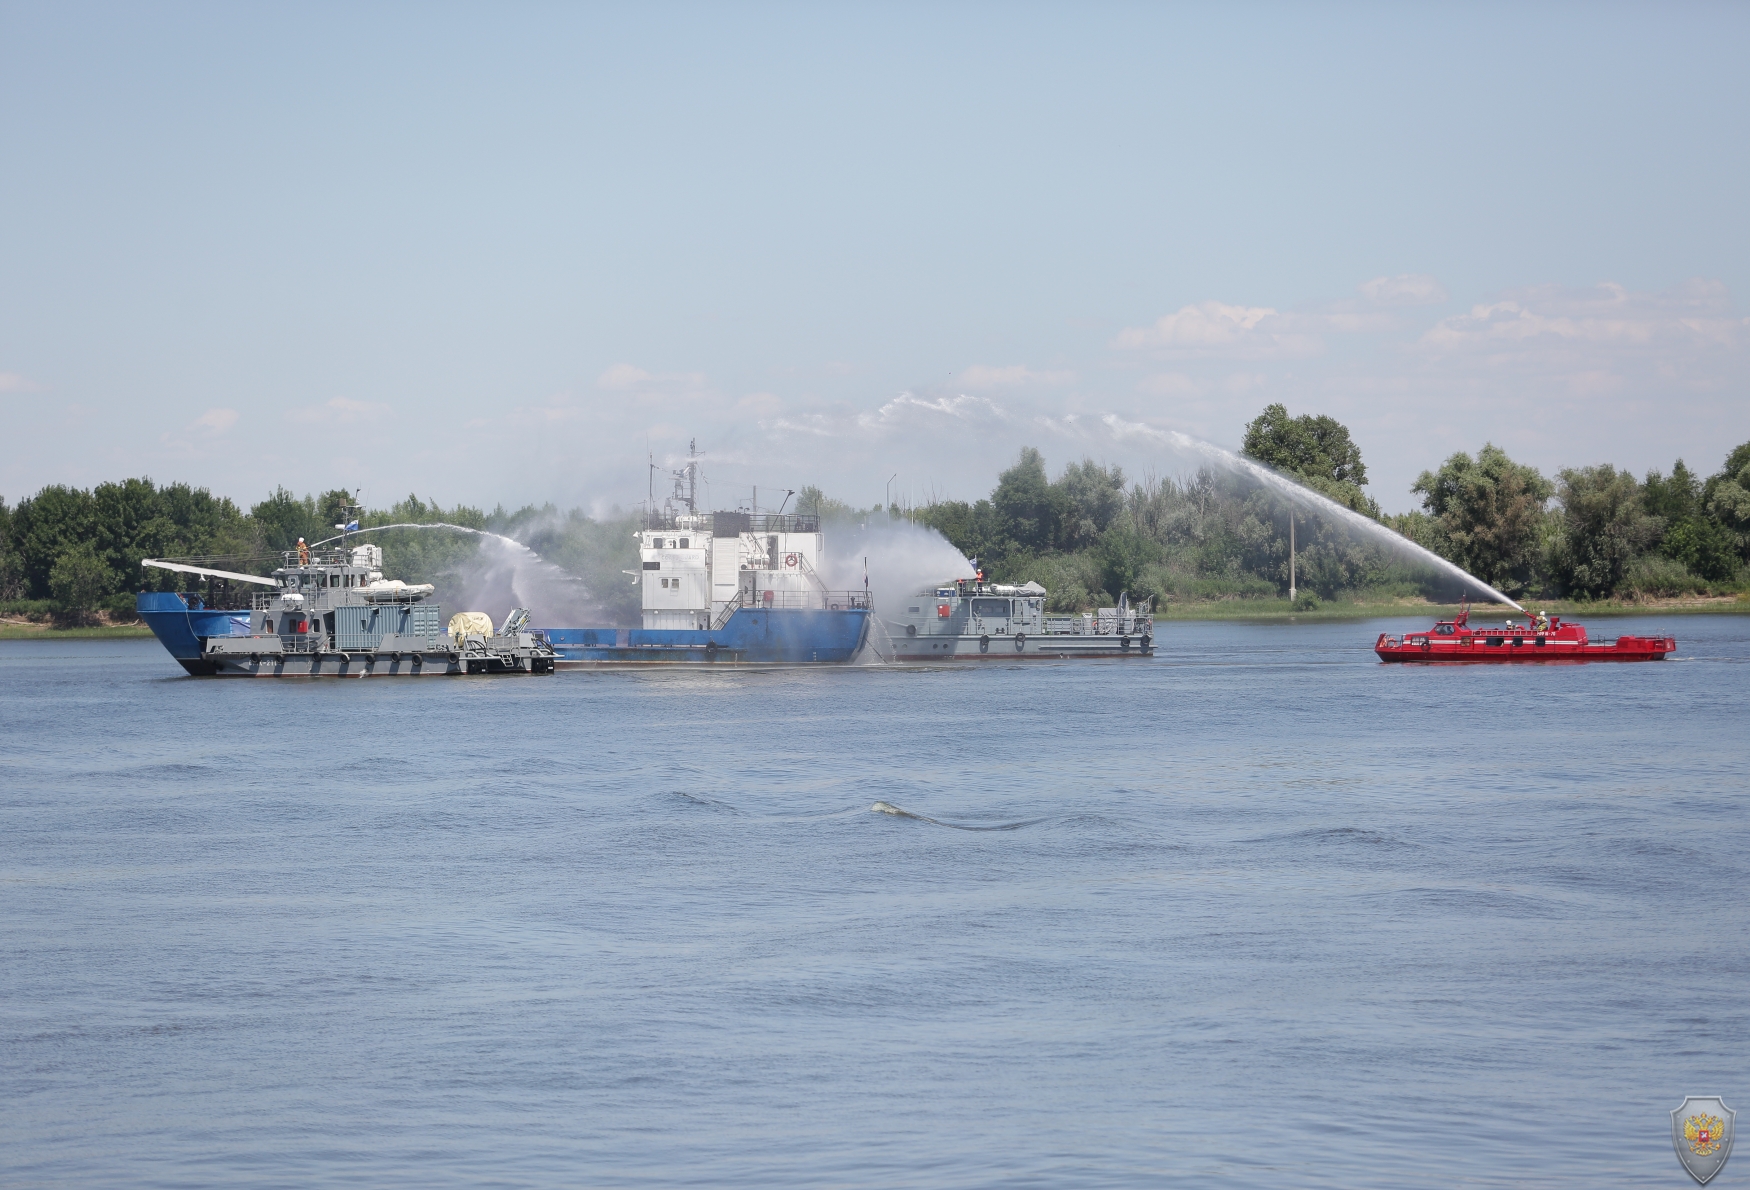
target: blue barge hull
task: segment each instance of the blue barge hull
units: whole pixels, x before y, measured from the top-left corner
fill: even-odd
[[[176,593],[144,592],[136,594],[136,612],[167,650],[189,674],[200,676],[216,673],[215,665],[203,656],[206,639],[214,636],[250,635],[249,612],[205,609],[196,599],[192,604]]]
[[[549,628],[541,630],[553,648],[559,665],[677,665],[694,664],[779,665],[844,663],[852,660],[865,642],[872,614],[868,608],[836,609],[765,609],[738,608],[719,630],[580,628]]]

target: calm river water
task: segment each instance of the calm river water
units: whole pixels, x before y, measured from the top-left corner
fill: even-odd
[[[1376,664],[1371,639],[1425,620],[1289,626],[1163,624],[1153,663],[989,664],[956,669],[620,674],[408,682],[188,680],[154,642],[0,645],[0,1184],[168,1186],[1685,1186],[1666,1114],[1691,1092],[1750,1107],[1750,617],[1675,617],[1679,659],[1643,665],[1427,668]],[[1750,1185],[1748,1151],[1714,1185]]]

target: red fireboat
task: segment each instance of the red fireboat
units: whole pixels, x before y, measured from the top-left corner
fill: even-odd
[[[1437,622],[1433,629],[1397,637],[1381,633],[1374,649],[1383,662],[1464,662],[1493,663],[1606,660],[1623,661],[1661,660],[1676,649],[1675,637],[1618,636],[1615,640],[1590,641],[1585,626],[1562,623],[1561,617],[1538,614],[1522,627],[1508,621],[1506,627],[1481,629],[1468,626],[1468,600],[1454,620]]]

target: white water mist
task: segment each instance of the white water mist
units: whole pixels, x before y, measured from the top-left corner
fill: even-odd
[[[1198,455],[1227,470],[1247,475],[1297,505],[1326,519],[1345,525],[1399,553],[1406,554],[1441,572],[1472,585],[1498,602],[1525,612],[1521,605],[1444,558],[1371,519],[1296,483],[1264,465],[1178,431],[1163,431],[1139,424],[1124,422],[1110,414],[1103,421],[1118,436],[1134,435],[1154,439],[1181,451]]]
[[[873,514],[866,525],[826,524],[826,558],[821,577],[829,589],[864,589],[865,559],[875,614],[885,620],[902,613],[908,603],[915,602],[918,592],[955,579],[974,577],[972,562],[935,529],[901,520],[889,520],[885,513]]]
[[[455,531],[479,537],[484,548],[481,554],[458,568],[456,588],[444,595],[459,610],[481,610],[500,621],[513,607],[529,607],[537,623],[546,625],[590,623],[598,611],[598,603],[586,583],[510,537],[493,532],[445,522],[421,522],[372,526],[345,535],[349,538],[372,532],[401,529]],[[318,545],[342,539],[332,538]]]

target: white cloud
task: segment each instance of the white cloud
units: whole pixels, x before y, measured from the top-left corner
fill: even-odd
[[[1434,276],[1423,274],[1403,274],[1389,277],[1382,276],[1363,283],[1358,287],[1361,293],[1376,304],[1388,306],[1413,306],[1445,303],[1449,296],[1444,286]]]
[[[1732,316],[1729,293],[1720,282],[1696,280],[1660,293],[1634,293],[1613,282],[1579,290],[1547,285],[1510,292],[1499,301],[1475,305],[1468,312],[1443,319],[1421,337],[1418,346],[1434,356],[1481,355],[1504,361],[1559,363],[1596,355],[1630,352],[1647,361],[1658,353],[1687,353],[1702,350],[1735,350],[1744,346],[1747,320]]]
[[[597,378],[597,387],[608,391],[633,393],[642,397],[657,394],[670,395],[702,393],[707,389],[704,373],[653,373],[629,363],[619,363],[608,368]]]
[[[210,447],[237,424],[240,415],[233,409],[216,407],[208,409],[187,424],[177,433],[162,433],[158,441],[178,458],[191,458],[206,457]]]
[[[190,429],[203,430],[212,434],[221,434],[233,428],[239,419],[239,415],[236,410],[225,408],[212,408],[205,411],[190,424]]]
[[[1320,316],[1284,315],[1273,308],[1238,306],[1211,300],[1184,307],[1148,326],[1123,330],[1112,344],[1123,349],[1150,349],[1170,355],[1237,358],[1302,357],[1321,354],[1325,347],[1318,331],[1336,329]]]
[[[23,393],[40,391],[40,386],[21,374],[0,372],[0,393],[15,392]]]
[[[1075,381],[1075,373],[1067,370],[1049,371],[1034,371],[1022,365],[993,366],[973,365],[959,373],[959,381],[970,389],[979,390],[1011,388],[1033,385],[1058,385]]]
[[[1138,391],[1151,396],[1184,398],[1201,395],[1204,387],[1183,372],[1153,374],[1143,379],[1137,386]]]
[[[770,392],[761,391],[747,394],[740,398],[734,406],[737,412],[758,417],[769,417],[777,413],[783,408],[784,402],[780,397]]]
[[[339,425],[352,425],[379,420],[391,411],[387,404],[361,401],[344,397],[334,397],[321,405],[298,409],[293,415],[293,420],[306,425],[332,426]]]

